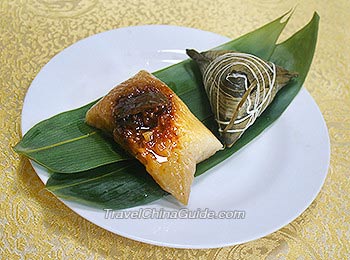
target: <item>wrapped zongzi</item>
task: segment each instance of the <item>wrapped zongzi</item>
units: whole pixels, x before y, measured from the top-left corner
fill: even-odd
[[[219,127],[219,132],[223,141],[226,146],[231,147],[244,132],[247,128],[253,124],[257,118],[266,108],[271,103],[277,92],[291,80],[296,74],[288,71],[272,63],[250,54],[230,51],[210,51],[199,53],[194,50],[187,50],[187,54],[198,64],[202,74],[204,86],[211,105],[211,108]]]

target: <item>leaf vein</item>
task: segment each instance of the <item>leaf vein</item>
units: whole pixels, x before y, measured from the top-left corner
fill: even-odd
[[[63,145],[69,143],[77,141],[82,139],[87,138],[97,133],[96,130],[85,135],[79,136],[75,138],[69,139],[56,143],[46,146],[38,148],[28,150],[25,148],[20,151],[24,152],[27,153],[27,154],[41,151],[46,150]]]

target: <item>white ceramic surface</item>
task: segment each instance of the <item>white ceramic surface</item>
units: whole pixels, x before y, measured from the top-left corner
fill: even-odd
[[[256,239],[276,231],[293,220],[303,212],[315,198],[322,186],[328,170],[330,151],[328,132],[322,116],[316,104],[304,87],[279,120],[252,142],[230,158],[194,180],[187,210],[207,209],[214,211],[240,210],[245,212],[245,219],[106,219],[104,211],[83,206],[75,203],[64,201],[67,206],[86,219],[114,233],[143,242],[164,246],[184,248],[209,248],[226,246],[245,242]],[[205,50],[226,42],[227,38],[216,34],[189,28],[170,26],[153,25],[123,28],[98,34],[77,42],[54,57],[40,72],[32,83],[25,98],[22,115],[22,133],[27,132],[35,123],[61,112],[81,106],[105,94],[116,84],[128,78],[141,69],[145,69],[151,72],[187,58],[184,52],[186,48]],[[183,208],[169,197],[144,206],[131,209],[148,208],[167,210],[177,210]],[[35,170],[44,183],[47,181],[47,172],[41,167],[33,163]]]

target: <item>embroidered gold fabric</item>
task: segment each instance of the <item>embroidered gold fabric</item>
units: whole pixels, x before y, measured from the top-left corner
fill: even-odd
[[[320,194],[307,210],[294,221],[280,230],[263,238],[242,245],[206,250],[184,250],[158,247],[130,240],[103,230],[74,213],[46,190],[26,159],[15,154],[10,147],[17,143],[21,137],[20,122],[23,100],[31,82],[43,66],[56,54],[66,47],[85,37],[114,28],[145,24],[167,24],[198,28],[234,38],[274,19],[296,5],[294,0],[245,0],[204,0],[200,1],[184,0],[172,1],[150,0],[146,1],[50,0],[0,0],[0,169],[2,175],[0,179],[0,258],[7,259],[44,259],[48,258],[77,259],[103,259],[107,258],[130,259],[325,259],[350,259],[350,100],[350,40],[349,19],[350,2],[346,0],[329,1],[323,0],[301,0],[290,23],[286,28],[284,39],[305,24],[316,9],[321,17],[319,37],[315,58],[305,84],[319,106],[328,126],[331,140],[331,163],[328,175]]]

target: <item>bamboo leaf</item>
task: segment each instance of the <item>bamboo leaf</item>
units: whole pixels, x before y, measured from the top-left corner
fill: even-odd
[[[153,73],[155,76],[167,84],[185,103],[196,117],[201,121],[206,120],[213,115],[212,114],[207,96],[202,85],[202,78],[199,69],[193,60],[189,59],[182,62],[163,69]],[[291,12],[287,12],[287,13],[267,24],[251,32],[236,39],[214,48],[214,50],[238,50],[256,55],[264,59],[268,59],[271,55],[274,49],[276,41],[288,22],[289,21]],[[213,122],[213,119],[208,119]]]
[[[96,129],[86,125],[84,121],[86,112],[93,104],[94,102],[80,108],[62,113],[39,123],[29,130],[18,144],[13,148],[16,152],[24,155],[42,165],[53,172],[76,172],[91,169],[103,165],[125,160],[131,159],[126,153],[122,151],[120,147],[109,137],[104,135]]]
[[[280,17],[272,22],[265,25],[258,29],[240,37],[230,42],[217,47],[212,50],[222,50],[233,49],[238,50],[241,52],[250,53],[264,59],[268,59],[274,51],[276,42],[289,20],[293,13],[295,9],[291,9]]]
[[[70,173],[84,171],[107,164],[130,159],[112,140],[95,129],[85,124],[84,120],[86,111],[96,102],[92,102],[86,106],[70,111],[59,114],[49,119],[43,121],[37,124],[26,133],[23,138],[14,148],[15,151],[24,155],[42,165],[53,172]],[[206,120],[208,126],[215,131],[213,126],[214,122],[211,116],[210,106],[206,95],[201,85],[201,75],[195,63],[191,60],[186,60],[182,62],[161,70],[154,73],[154,75],[162,80],[170,86],[189,107],[192,112],[201,120]],[[248,34],[237,39],[224,44],[218,47],[220,49],[233,49],[242,48],[246,51],[257,54],[260,53],[264,58],[268,58],[271,54],[276,41],[286,24],[289,18],[288,13],[270,23]],[[259,42],[258,53],[254,53],[256,46],[256,42]]]
[[[155,183],[150,175],[146,174],[143,166],[135,161],[127,162],[123,162],[111,164],[91,170],[75,174],[53,174],[49,179],[46,185],[47,189],[64,199],[71,200],[86,204],[100,208],[121,209],[130,207],[130,205],[135,206],[145,204],[158,199],[167,194]]]
[[[130,162],[122,162],[113,166],[106,166],[99,168],[97,174],[92,171],[88,172],[83,172],[78,175],[72,175],[56,173],[52,175],[47,184],[48,189],[57,195],[70,200],[79,201],[86,204],[99,207],[106,207],[105,201],[108,201],[108,207],[118,209],[136,206],[145,203],[144,197],[146,193],[149,202],[160,198],[166,194],[157,186],[152,186],[152,189],[146,191],[141,178],[149,180],[149,176],[138,162],[134,164]],[[310,64],[312,59],[316,41],[318,20],[313,19],[310,24],[287,41],[288,43],[281,43],[276,50],[270,46],[275,46],[279,33],[270,44],[265,43],[266,49],[266,53],[262,56],[270,57],[274,60],[280,57],[279,64],[282,65],[289,59],[300,59],[292,64],[298,64],[288,68],[297,71],[302,75],[306,75],[309,67],[304,64]],[[248,143],[281,115],[287,105],[291,102],[294,97],[287,92],[282,92],[276,99],[278,99],[241,138],[231,149],[227,149],[219,152],[212,157],[198,165],[196,175],[198,176],[219,163]],[[190,78],[197,80],[197,75],[193,72],[191,67],[187,67],[191,64],[187,61],[182,63],[180,70],[176,65],[169,68],[155,73],[159,77],[164,81],[169,77],[172,81],[167,82],[183,98],[188,95],[192,96],[192,92],[186,92],[186,88],[179,89],[179,86],[186,85],[188,89],[190,85]],[[211,129],[216,129],[217,127],[210,112],[205,113],[201,110],[195,110],[197,115],[201,116],[202,121]],[[118,167],[116,171],[122,168],[123,176],[122,186],[123,192],[118,188],[120,175],[111,173],[110,167]],[[298,79],[287,87],[291,89],[296,93],[300,88],[304,79],[300,76]],[[197,106],[204,106],[199,102],[204,102],[205,95],[199,97],[194,101],[187,101],[187,103],[196,102]],[[113,184],[114,189],[110,189],[105,194],[103,187],[110,182]],[[298,45],[301,40],[307,41],[302,49],[298,48],[291,48]],[[260,30],[267,30],[268,33],[270,26],[264,26],[256,32],[263,36]],[[183,81],[183,77],[178,71],[187,72],[184,77],[188,79]],[[249,44],[257,44],[250,40],[245,46],[247,49]],[[234,44],[230,44],[227,48],[233,48],[237,49]],[[248,39],[254,38],[254,34],[250,33]],[[244,38],[241,37],[239,43],[244,44]],[[174,80],[178,78],[182,80],[181,84]],[[198,88],[198,92],[204,92],[203,88]],[[75,176],[79,176],[79,181],[75,181]],[[276,27],[276,21],[270,25]],[[280,26],[286,25],[278,22]],[[289,55],[284,56],[288,50]],[[124,194],[125,190],[131,191]],[[166,71],[167,69],[169,73],[167,77]],[[251,47],[252,53],[255,48]]]
[[[317,13],[315,13],[311,21],[303,28],[283,43],[277,45],[272,54],[270,60],[275,63],[292,71],[298,72],[299,76],[279,91],[273,101],[263,113],[255,122],[251,127],[249,127],[232,148],[217,152],[216,154],[197,166],[196,177],[213,167],[227,158],[247,144],[256,137],[275,121],[279,118],[297,94],[302,86],[310,67],[314,54],[317,40],[319,17]]]

